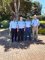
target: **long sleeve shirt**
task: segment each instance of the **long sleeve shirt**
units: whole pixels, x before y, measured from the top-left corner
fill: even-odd
[[[25,28],[25,22],[23,21],[18,21],[18,28],[20,29]]]
[[[11,21],[9,25],[9,29],[11,30],[12,29],[16,29],[17,27],[17,21]]]
[[[32,26],[34,26],[35,27],[40,25],[39,20],[37,19],[33,19],[32,22]]]
[[[31,21],[25,21],[25,25],[27,28],[31,27]]]

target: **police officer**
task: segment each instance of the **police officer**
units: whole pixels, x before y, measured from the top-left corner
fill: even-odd
[[[18,41],[23,41],[24,35],[25,26],[25,22],[23,21],[23,17],[21,16],[19,16],[18,27]]]
[[[38,35],[38,26],[40,25],[39,20],[39,18],[38,20],[36,15],[33,16],[32,24],[32,28],[33,40],[36,39],[37,41]]]
[[[26,21],[25,22],[25,26],[26,28],[25,33],[26,31],[25,36],[25,40],[27,40],[27,37],[30,41],[31,39],[31,22],[30,17],[27,17]]]
[[[11,38],[13,43],[14,39],[14,37],[16,42],[17,34],[17,23],[16,18],[17,17],[13,16],[13,19],[10,23],[9,28],[11,32]]]

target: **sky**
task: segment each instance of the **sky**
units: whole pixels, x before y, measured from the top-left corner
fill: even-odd
[[[43,16],[45,13],[45,0],[32,0],[34,1],[38,1],[42,4],[42,8],[41,13]]]

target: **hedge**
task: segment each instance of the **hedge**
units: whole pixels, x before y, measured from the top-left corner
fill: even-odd
[[[7,28],[9,25],[9,21],[7,20],[5,20],[1,22],[2,26],[2,28]]]

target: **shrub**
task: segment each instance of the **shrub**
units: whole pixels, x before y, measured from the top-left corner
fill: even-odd
[[[3,28],[8,28],[9,24],[9,21],[8,20],[4,20],[0,23],[3,25]]]
[[[43,21],[40,21],[41,24],[45,24],[45,21],[41,20]]]
[[[39,29],[39,34],[44,34],[45,36],[45,28],[43,29]]]

